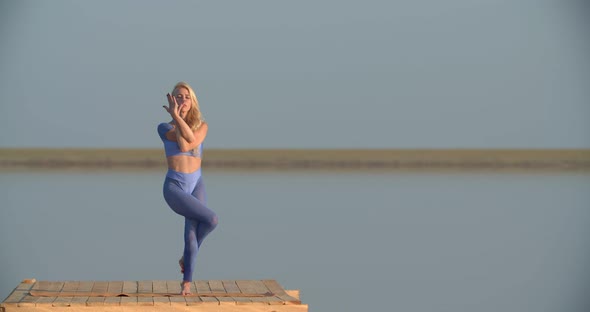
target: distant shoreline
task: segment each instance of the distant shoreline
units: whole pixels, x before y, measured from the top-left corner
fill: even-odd
[[[500,170],[506,169],[543,170],[561,170],[590,171],[590,149],[367,149],[363,150],[343,149],[207,149],[204,155],[203,168],[242,169],[409,169],[415,170],[430,169],[451,169],[455,170],[480,169]],[[0,170],[15,169],[57,169],[80,168],[115,169],[138,169],[165,168],[165,158],[162,150],[158,149],[57,149],[35,148],[0,148]]]

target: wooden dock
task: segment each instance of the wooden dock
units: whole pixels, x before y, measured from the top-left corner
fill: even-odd
[[[13,312],[65,311],[69,312],[80,311],[118,311],[125,312],[158,311],[251,312],[308,312],[308,306],[301,303],[298,290],[286,290],[275,280],[197,280],[192,283],[192,294],[187,296],[180,295],[181,287],[179,281],[148,280],[144,281],[38,281],[32,279],[22,281],[0,305],[0,312]]]

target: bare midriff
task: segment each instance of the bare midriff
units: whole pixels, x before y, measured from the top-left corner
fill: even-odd
[[[175,171],[185,173],[191,173],[197,171],[201,166],[201,158],[196,157],[192,156],[179,155],[177,156],[173,156],[167,157],[168,168]]]

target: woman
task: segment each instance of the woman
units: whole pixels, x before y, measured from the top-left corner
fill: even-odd
[[[217,215],[206,206],[206,194],[201,172],[202,144],[207,134],[208,126],[204,121],[194,91],[187,83],[179,82],[174,88],[171,94],[167,94],[168,106],[163,106],[173,119],[168,123],[162,123],[158,125],[158,132],[163,142],[168,165],[168,169],[164,183],[163,192],[165,200],[174,212],[185,217],[184,240],[184,253],[179,262],[183,276],[181,295],[187,295],[191,293],[192,276],[196,262],[197,253],[204,239],[217,225]]]

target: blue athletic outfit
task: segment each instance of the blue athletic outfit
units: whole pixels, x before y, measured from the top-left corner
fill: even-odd
[[[163,187],[163,192],[164,198],[167,203],[174,212],[185,217],[184,240],[184,281],[192,281],[192,277],[196,262],[197,253],[204,239],[217,225],[217,215],[210,209],[206,205],[206,195],[204,183],[201,174],[201,169],[191,173],[183,173],[168,169]],[[166,157],[181,155],[192,156],[202,158],[202,143],[194,150],[187,152],[181,152],[177,142],[171,141],[166,138],[166,133],[172,129],[172,125],[165,123],[158,124],[158,133],[164,144]]]

